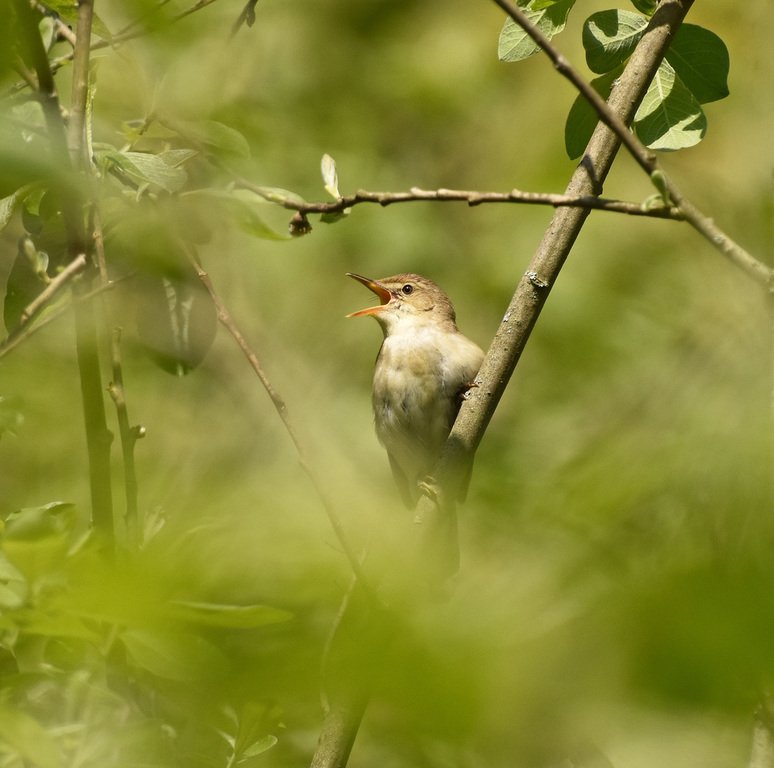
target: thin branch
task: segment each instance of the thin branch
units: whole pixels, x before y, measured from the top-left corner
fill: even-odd
[[[685,218],[676,206],[653,205],[602,198],[594,195],[577,196],[523,191],[516,189],[504,192],[445,189],[427,190],[416,187],[400,192],[382,192],[362,190],[329,202],[307,202],[294,195],[285,194],[277,189],[258,185],[244,178],[240,178],[235,181],[237,187],[248,189],[268,201],[304,214],[329,214],[342,213],[359,204],[370,203],[385,207],[393,204],[422,201],[463,202],[472,207],[484,204],[516,203],[560,207],[575,207],[656,218],[679,220]]]
[[[256,353],[249,344],[239,329],[230,313],[217,292],[209,275],[191,252],[189,258],[200,280],[208,292],[215,306],[218,320],[230,334],[250,364],[270,398],[295,448],[301,467],[310,480],[323,505],[324,509],[345,556],[358,582],[374,605],[380,605],[377,594],[363,570],[359,559],[333,504],[323,489],[323,485],[317,477],[306,457],[306,452],[302,442],[291,420],[285,401],[274,387],[265,372]]]
[[[141,524],[138,505],[138,484],[135,457],[135,448],[137,440],[143,437],[146,431],[140,426],[131,426],[125,392],[121,348],[122,329],[114,324],[111,319],[112,330],[110,344],[110,354],[112,378],[108,385],[108,392],[115,406],[121,447],[124,484],[124,496],[125,502],[124,517],[126,545],[130,551],[136,550],[141,542]],[[92,208],[92,230],[94,234],[95,252],[101,286],[112,285],[108,274],[101,218],[96,203]],[[111,318],[109,302],[103,302],[103,311],[106,317]]]
[[[32,322],[37,315],[54,297],[63,287],[86,267],[87,263],[85,254],[79,254],[51,280],[43,291],[22,311],[19,324],[9,336],[10,339]]]
[[[673,180],[661,170],[655,154],[648,150],[627,127],[627,122],[596,91],[580,74],[537,27],[531,23],[522,10],[511,0],[492,0],[512,18],[545,53],[555,66],[558,72],[571,82],[596,111],[600,119],[622,142],[633,158],[648,175],[658,189],[664,191],[669,202],[680,210],[682,217],[698,232],[733,263],[762,285],[767,286],[773,271],[753,256],[718,227],[711,218],[702,213],[698,208],[684,197]],[[657,68],[666,53],[675,30],[666,27],[669,35],[664,46],[654,50],[653,63]],[[649,29],[668,15],[669,2],[662,2],[652,18]],[[645,93],[636,100],[638,106]],[[694,0],[689,0],[688,8]]]

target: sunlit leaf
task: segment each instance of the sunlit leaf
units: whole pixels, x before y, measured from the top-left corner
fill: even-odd
[[[501,31],[498,44],[498,56],[500,60],[507,62],[522,61],[541,49],[518,24],[509,17],[506,21]],[[550,39],[564,29],[568,15],[574,4],[575,0],[559,0],[549,6],[544,6],[537,10],[525,9],[525,15],[540,31]]]
[[[635,48],[647,26],[648,20],[640,14],[618,9],[598,12],[591,15],[584,24],[582,38],[585,51],[587,64],[594,73],[603,74],[623,64]]]
[[[640,140],[650,148],[660,150],[677,150],[693,146],[701,141],[705,134],[707,125],[706,118],[699,103],[676,75],[674,70],[667,61],[663,61],[646,94],[635,117],[634,128]]]
[[[335,199],[339,199],[340,195],[338,185],[338,180],[335,160],[329,154],[324,154],[321,161],[321,172],[325,190]]]

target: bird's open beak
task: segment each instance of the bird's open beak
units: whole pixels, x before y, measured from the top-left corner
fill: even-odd
[[[378,313],[382,311],[384,306],[389,302],[392,296],[389,290],[378,282],[360,275],[353,273],[345,273],[350,277],[356,280],[368,288],[378,296],[380,301],[380,305],[360,310],[346,315],[347,318],[369,315]]]

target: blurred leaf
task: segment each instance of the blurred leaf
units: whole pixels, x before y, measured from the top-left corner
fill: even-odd
[[[263,202],[273,202],[278,204],[282,204],[287,201],[295,204],[302,205],[306,203],[305,199],[293,192],[277,187],[269,187],[263,186],[258,188],[262,194],[252,193]],[[239,190],[242,191],[251,191],[249,190]]]
[[[158,154],[158,157],[164,161],[169,167],[177,167],[183,164],[183,163],[199,154],[198,151],[190,149],[169,149]]]
[[[41,506],[24,508],[14,511],[6,518],[4,538],[6,542],[11,541],[35,541],[47,536],[69,534],[74,530],[77,518],[75,506],[70,503],[56,501]]]
[[[61,19],[74,29],[76,27],[78,19],[78,3],[71,0],[50,0],[46,2],[46,6],[59,15]],[[106,25],[98,15],[94,12],[92,20],[92,32],[97,36],[107,41],[112,41],[112,35]]]
[[[205,625],[236,628],[251,628],[288,621],[294,617],[290,612],[263,605],[246,605],[220,604],[184,601],[174,601],[171,605],[173,615],[176,619]]]
[[[198,366],[207,354],[215,338],[217,325],[216,311],[209,293],[192,270],[180,275],[158,276],[147,275],[136,281],[139,287],[135,292],[137,325],[140,341],[153,360],[164,370],[175,375],[184,375]]]
[[[42,264],[33,263],[30,258],[30,251],[29,244],[33,242],[29,238],[21,237],[18,242],[17,253],[7,281],[3,310],[3,318],[7,330],[11,331],[19,324],[24,310],[41,292],[45,286],[45,282],[39,270]],[[32,251],[36,254],[40,253],[32,244]]]
[[[574,159],[582,155],[599,120],[598,114],[586,98],[579,94],[575,99],[568,114],[565,125],[565,147],[568,157]],[[622,67],[591,80],[590,84],[603,98],[607,99],[613,83],[622,71]]]
[[[180,632],[144,629],[132,629],[120,633],[120,638],[134,662],[141,667],[161,678],[183,682],[192,682],[222,677],[228,672],[229,664],[227,659],[219,649],[198,635]]]
[[[273,734],[267,734],[250,745],[241,753],[241,757],[238,759],[237,764],[240,765],[244,764],[247,759],[261,754],[267,751],[277,744],[278,740]]]
[[[4,743],[23,760],[30,763],[37,768],[58,768],[62,765],[60,753],[56,742],[38,722],[27,714],[7,705],[0,704],[0,740]]]
[[[693,146],[701,141],[706,132],[707,124],[705,115],[699,103],[685,86],[667,61],[662,62],[635,116],[634,129],[641,141],[651,149],[662,150],[677,150]]]
[[[264,222],[257,212],[257,207],[266,204],[267,200],[251,190],[241,189],[228,190],[206,189],[196,190],[185,194],[185,198],[192,198],[216,202],[230,214],[242,230],[255,237],[272,240],[289,240],[288,234],[279,233]]]
[[[6,553],[0,550],[0,607],[7,609],[14,609],[20,607],[23,603],[27,596],[28,590],[27,582],[23,575],[10,561],[7,557]]]
[[[520,61],[527,58],[541,49],[518,24],[509,17],[505,22],[500,34],[498,46],[498,56],[501,61],[510,62]],[[524,9],[525,14],[531,23],[537,27],[549,40],[564,29],[568,15],[574,4],[575,0],[558,0],[549,6],[542,5],[538,10]]]
[[[187,181],[187,173],[181,168],[168,164],[162,156],[149,153],[129,151],[118,151],[113,148],[104,146],[95,150],[95,155],[99,164],[107,168],[114,167],[138,181],[153,184],[168,192],[180,191]]]
[[[587,64],[592,71],[598,74],[603,74],[623,64],[635,48],[647,26],[648,20],[640,14],[618,9],[593,13],[584,23],[582,37]]]
[[[323,154],[321,162],[321,172],[325,189],[333,198],[338,200],[341,196],[339,192],[336,164],[333,158],[327,154]]]
[[[7,396],[0,396],[0,439],[5,434],[15,435],[15,430],[22,425],[24,418],[22,410],[22,399],[17,396],[5,397]]]
[[[20,199],[20,191],[17,191],[12,194],[4,198],[0,199],[0,230],[4,229],[10,221],[19,205]]]
[[[666,55],[667,60],[672,66],[682,82],[700,104],[706,103],[725,98],[729,93],[727,80],[730,66],[728,49],[723,41],[714,33],[702,27],[691,24],[682,24]]]
[[[179,134],[183,138],[195,144],[202,144],[242,158],[250,158],[250,147],[248,141],[240,132],[229,126],[217,121],[190,122],[162,120],[163,125]]]

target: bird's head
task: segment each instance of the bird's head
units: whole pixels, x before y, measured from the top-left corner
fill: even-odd
[[[386,278],[375,280],[352,273],[346,274],[367,287],[378,296],[381,304],[351,313],[346,317],[357,317],[371,315],[378,321],[386,333],[395,329],[398,324],[434,324],[446,330],[456,330],[454,309],[447,295],[433,281],[413,273],[405,273]]]

